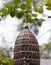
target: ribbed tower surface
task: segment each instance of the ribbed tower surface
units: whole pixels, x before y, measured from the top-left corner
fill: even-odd
[[[26,28],[22,31],[21,32],[18,36],[15,43],[14,50],[14,65],[40,65],[40,55],[39,46],[37,41],[35,37],[32,32],[31,33],[27,27],[24,27]]]

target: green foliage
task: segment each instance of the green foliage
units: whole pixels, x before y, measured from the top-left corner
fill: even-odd
[[[39,15],[35,14],[32,14],[33,17],[37,17]]]
[[[46,6],[51,6],[51,0],[48,0],[48,3],[47,1]]]
[[[39,19],[37,18],[33,19],[29,18],[28,21],[30,23],[35,23],[36,22],[40,27],[42,23],[44,20],[45,19]],[[26,24],[26,19],[23,19],[23,24],[22,22],[23,26],[25,22]]]
[[[43,13],[43,6],[39,7],[41,8],[37,8],[37,10],[39,13]]]
[[[48,2],[46,4],[48,10],[51,10],[51,0],[48,0]]]
[[[15,5],[16,4],[20,4],[20,1],[22,0],[14,0]]]
[[[36,12],[43,13],[43,6],[37,7],[39,6],[34,5],[34,9]]]
[[[47,9],[50,10],[51,10],[51,6],[47,6]]]
[[[26,0],[27,6],[27,8],[31,8],[33,0]]]
[[[13,65],[14,62],[13,59],[10,58],[10,52],[12,49],[11,47],[9,50],[5,48],[0,47],[0,65]]]
[[[16,12],[16,5],[12,4],[14,5],[7,3],[9,4],[5,4],[5,8],[7,8],[7,10],[8,14],[10,14],[13,18],[15,16]]]
[[[4,8],[3,7],[0,11],[1,16],[3,17],[7,15],[7,10]]]
[[[25,12],[22,11],[18,12],[16,16],[19,18],[22,18],[24,14],[24,13]]]
[[[39,13],[42,14],[43,12],[43,5],[46,4],[48,10],[51,10],[51,0],[48,0],[48,2],[45,0],[14,0],[12,1],[5,4],[4,3],[4,7],[0,9],[0,13],[2,17],[3,17],[9,14],[12,16],[10,17],[14,17],[15,16],[20,19],[22,18],[26,19],[24,20],[26,23],[30,22],[33,23],[37,22],[37,18],[36,20],[38,14],[32,13],[32,10],[34,13],[34,11]],[[33,18],[33,19],[32,20],[32,18]],[[25,21],[25,20],[26,20],[27,21]]]
[[[26,4],[21,4],[21,6],[20,6],[22,10],[25,10],[26,8]]]
[[[9,4],[5,4],[5,9],[6,7],[8,13],[9,15],[12,9],[12,5],[8,3]]]
[[[40,27],[42,23],[42,22],[46,20],[43,19],[38,19],[37,23]]]
[[[0,47],[0,56],[9,57],[10,57],[10,52],[14,49],[10,48],[10,49]]]
[[[13,65],[14,63],[13,59],[2,56],[1,58],[0,56],[0,65]]]
[[[50,59],[51,57],[50,53],[51,55],[51,43],[47,43],[49,44],[45,44],[41,46],[40,46],[41,58],[48,59]]]
[[[12,5],[8,3],[6,4],[5,5],[6,8],[11,10],[12,6]]]

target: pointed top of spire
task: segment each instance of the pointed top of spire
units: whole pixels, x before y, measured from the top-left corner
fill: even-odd
[[[25,29],[29,29],[27,24],[25,27]]]

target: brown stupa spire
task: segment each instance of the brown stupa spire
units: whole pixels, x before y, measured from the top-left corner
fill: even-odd
[[[25,26],[24,30],[22,31],[21,32],[18,36],[15,43],[14,50],[14,65],[40,65],[40,55],[39,46],[37,41],[35,37],[32,32],[29,31],[28,26]]]

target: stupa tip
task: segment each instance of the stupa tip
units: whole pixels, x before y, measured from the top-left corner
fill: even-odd
[[[25,29],[29,29],[27,24],[25,27]]]

